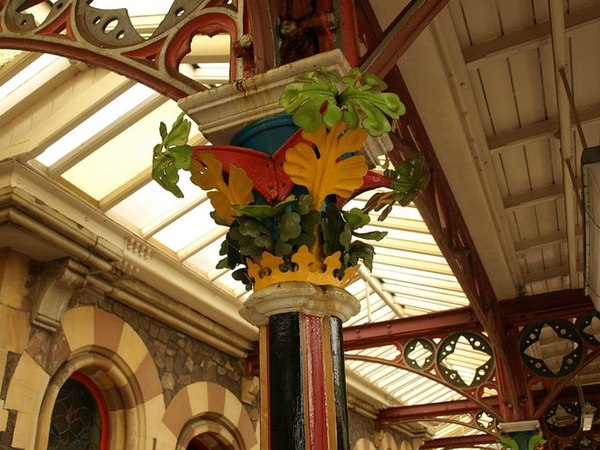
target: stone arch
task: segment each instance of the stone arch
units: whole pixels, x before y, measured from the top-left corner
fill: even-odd
[[[69,350],[65,360],[55,373],[51,376],[42,404],[35,449],[46,448],[53,405],[60,389],[66,380],[76,371],[86,375],[102,392],[109,412],[110,422],[110,446],[118,448],[141,449],[152,448],[154,437],[152,431],[158,429],[164,410],[164,398],[157,370],[145,344],[131,326],[115,315],[91,306],[84,306],[67,311],[63,316],[61,322]]]
[[[376,450],[376,448],[374,444],[369,439],[365,438],[361,438],[353,445],[353,450]]]
[[[382,439],[379,448],[379,450],[398,450],[398,447],[396,442],[393,436],[388,432],[384,432],[382,436]]]
[[[215,383],[209,382],[197,382],[182,389],[175,395],[166,410],[161,426],[157,448],[175,448],[179,450],[184,450],[193,437],[209,432],[223,440],[225,444],[236,450],[258,450],[258,443],[253,425],[247,412],[237,397],[227,389]]]

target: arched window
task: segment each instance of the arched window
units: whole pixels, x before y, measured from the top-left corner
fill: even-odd
[[[101,393],[95,384],[88,377],[76,372],[64,383],[59,392],[53,409],[48,444],[48,450],[108,450],[108,412]]]
[[[194,437],[187,446],[187,450],[235,450],[235,447],[224,438],[216,434],[209,433],[205,433],[201,435]]]

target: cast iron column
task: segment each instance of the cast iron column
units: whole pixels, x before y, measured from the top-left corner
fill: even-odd
[[[329,286],[317,286],[307,282],[290,281],[270,286],[252,295],[242,308],[241,315],[260,328],[261,426],[261,450],[350,450],[342,338],[342,323],[360,311],[360,304],[352,295],[340,288]]]

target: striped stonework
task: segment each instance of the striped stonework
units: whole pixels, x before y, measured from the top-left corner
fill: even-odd
[[[389,432],[384,432],[379,446],[379,450],[398,450],[398,447],[394,438]]]
[[[400,445],[400,450],[412,450],[412,446],[410,442],[406,440],[403,440]]]
[[[56,394],[70,373],[78,371],[88,376],[103,393],[109,410],[110,422],[110,445],[124,445],[129,449],[142,449],[152,448],[153,435],[158,428],[165,410],[162,386],[152,357],[143,341],[131,326],[115,315],[91,306],[84,306],[67,311],[62,318],[63,331],[69,347],[70,353],[65,364],[53,378]]]
[[[246,410],[236,396],[228,390],[217,384],[209,382],[199,382],[188,386],[178,392],[169,404],[160,427],[160,431],[156,449],[170,449],[185,450],[190,441],[195,437],[199,437],[204,445],[209,446],[211,442],[219,442],[226,445],[235,450],[258,450],[258,445],[254,428]]]
[[[352,450],[377,450],[375,446],[369,439],[365,438],[360,438],[354,445]]]

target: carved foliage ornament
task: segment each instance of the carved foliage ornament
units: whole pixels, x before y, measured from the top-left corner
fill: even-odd
[[[257,290],[284,281],[306,281],[314,284],[344,287],[355,275],[360,260],[371,270],[374,253],[373,246],[355,238],[381,240],[387,233],[378,231],[364,232],[356,231],[370,222],[369,210],[382,210],[380,221],[390,212],[394,203],[407,204],[427,185],[430,177],[422,156],[409,161],[389,158],[399,164],[382,175],[369,170],[363,155],[359,154],[368,135],[380,135],[392,128],[387,117],[398,118],[404,108],[395,94],[381,93],[387,86],[374,75],[363,75],[355,68],[345,78],[324,68],[302,75],[283,92],[280,102],[287,112],[294,112],[294,123],[302,129],[288,135],[279,143],[261,151],[237,146],[204,146],[192,148],[186,144],[190,125],[180,115],[169,132],[162,122],[159,130],[163,141],[154,148],[153,178],[176,196],[183,196],[177,185],[180,169],[191,171],[191,181],[206,190],[215,210],[211,215],[216,223],[230,227],[220,252],[224,257],[216,267],[233,269],[232,277]],[[376,187],[386,187],[390,192],[376,194],[363,210],[355,208],[346,211],[341,208],[354,195]],[[262,120],[268,134],[269,118]],[[347,86],[338,93],[338,84]]]

